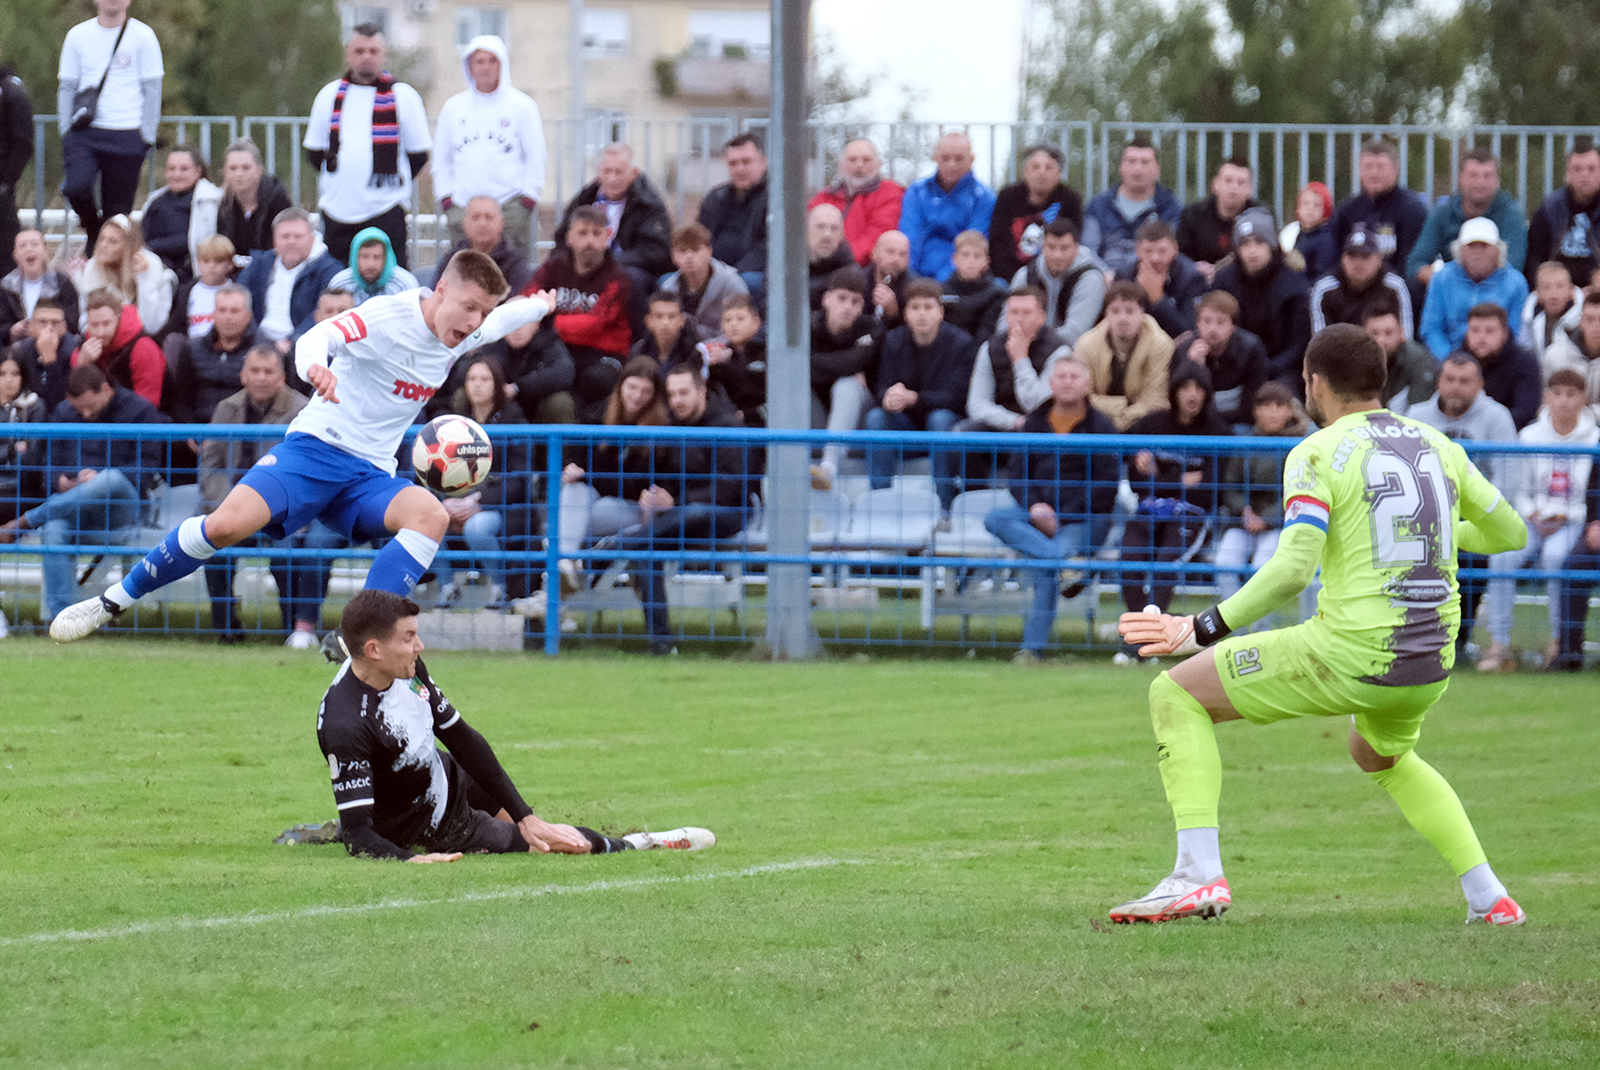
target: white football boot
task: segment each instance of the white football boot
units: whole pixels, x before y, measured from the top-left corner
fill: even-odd
[[[102,596],[96,596],[73,604],[56,615],[49,627],[50,637],[58,643],[74,642],[86,637],[114,619],[120,611]]]
[[[1146,922],[1163,922],[1188,917],[1214,918],[1221,915],[1231,905],[1231,891],[1224,876],[1208,881],[1199,881],[1184,874],[1174,873],[1163,879],[1147,896],[1114,907],[1109,913],[1110,920],[1117,923]]]
[[[646,831],[628,834],[622,838],[633,848],[641,850],[662,849],[685,850],[698,850],[714,846],[717,838],[710,830],[697,827],[681,827],[670,831],[655,833]]]

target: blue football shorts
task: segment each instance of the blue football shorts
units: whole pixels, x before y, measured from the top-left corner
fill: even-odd
[[[387,534],[383,518],[391,501],[414,482],[385,472],[365,460],[307,433],[295,432],[263,456],[238,481],[261,495],[271,510],[271,519],[262,530],[278,540],[318,519],[353,542],[364,542]]]

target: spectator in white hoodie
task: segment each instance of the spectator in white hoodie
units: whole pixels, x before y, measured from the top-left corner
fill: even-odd
[[[1526,522],[1529,537],[1525,548],[1491,556],[1490,569],[1514,573],[1536,554],[1541,570],[1559,570],[1585,527],[1585,491],[1593,458],[1582,454],[1524,454],[1514,458],[1508,496]],[[1518,433],[1518,441],[1526,445],[1594,446],[1600,438],[1595,419],[1587,409],[1584,377],[1572,369],[1559,369],[1550,375],[1544,396],[1545,406],[1538,419]],[[1482,671],[1505,671],[1516,666],[1510,643],[1516,581],[1512,578],[1495,578],[1488,581],[1487,598],[1492,646],[1476,666]],[[1548,585],[1551,638],[1545,662],[1553,661],[1559,625],[1559,581],[1551,580]]]
[[[432,167],[433,189],[446,215],[452,243],[465,241],[463,222],[468,201],[475,196],[489,196],[503,207],[506,237],[523,257],[533,259],[533,227],[546,176],[546,148],[539,109],[531,97],[512,86],[506,46],[498,36],[486,35],[474,38],[464,48],[462,60],[467,89],[446,101],[438,118]]]
[[[1573,284],[1569,269],[1559,261],[1547,261],[1539,266],[1535,275],[1535,287],[1524,302],[1517,342],[1543,360],[1547,348],[1554,344],[1559,333],[1577,328],[1584,300],[1584,292]]]

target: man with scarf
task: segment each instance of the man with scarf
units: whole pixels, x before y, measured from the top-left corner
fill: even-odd
[[[408,267],[406,209],[411,200],[412,181],[426,164],[432,144],[423,102],[413,87],[396,81],[385,69],[386,47],[381,27],[365,22],[354,27],[345,48],[346,70],[341,78],[324,86],[315,99],[303,144],[313,165],[321,172],[318,204],[329,254],[339,261],[347,261],[353,236],[367,227],[377,227],[388,235],[400,267]],[[403,149],[407,160],[402,167],[400,156]]]

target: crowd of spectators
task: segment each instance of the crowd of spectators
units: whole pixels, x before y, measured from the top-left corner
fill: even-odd
[[[975,174],[971,139],[951,131],[932,146],[932,173],[903,188],[886,175],[877,145],[853,139],[807,209],[812,425],[832,431],[1294,436],[1305,432],[1300,364],[1311,334],[1334,322],[1362,325],[1389,356],[1385,404],[1467,440],[1593,444],[1600,401],[1600,300],[1584,299],[1600,256],[1600,148],[1572,140],[1563,183],[1529,218],[1499,182],[1500,160],[1481,147],[1462,155],[1455,191],[1434,203],[1403,185],[1396,147],[1380,138],[1359,145],[1357,193],[1338,204],[1321,182],[1305,186],[1285,227],[1258,200],[1249,160],[1224,159],[1203,197],[1185,206],[1163,183],[1158,149],[1140,137],[1121,147],[1116,184],[1087,201],[1065,181],[1062,151],[1040,144],[1018,154],[1018,180],[994,191]],[[554,291],[553,315],[463,361],[425,413],[462,412],[488,424],[573,422],[754,427],[766,422],[767,160],[759,137],[743,132],[723,146],[727,175],[678,226],[626,143],[603,148],[593,180],[556,213],[555,250],[539,264],[532,245],[547,164],[538,105],[511,85],[510,55],[499,37],[475,37],[461,52],[465,90],[449,99],[431,131],[418,93],[389,74],[383,31],[356,25],[345,47],[345,72],[317,93],[303,146],[319,176],[316,215],[292,202],[248,138],[229,144],[218,184],[199,150],[177,145],[164,158],[164,180],[133,219],[133,192],[160,114],[161,45],[121,0],[96,0],[97,17],[72,28],[63,46],[59,92],[67,196],[88,237],[84,260],[53,265],[38,231],[16,231],[14,202],[0,203],[9,266],[0,276],[0,395],[7,421],[152,414],[184,422],[278,422],[306,390],[287,359],[295,338],[319,318],[433,280],[457,249],[489,254],[517,292]],[[1224,588],[1271,555],[1278,517],[1266,464],[1219,465],[1215,454],[1146,450],[1123,457],[1121,473],[1137,497],[1120,550],[1128,606],[1169,601],[1175,573],[1162,569],[1214,540]],[[748,503],[715,485],[726,459],[627,446],[568,459],[561,489],[563,554],[605,539],[617,554],[672,527],[708,540],[743,522]],[[945,520],[960,490],[1010,485],[1019,507],[989,518],[994,533],[1029,559],[1058,560],[1096,542],[1102,503],[1052,487],[1028,452],[927,450]],[[1537,548],[1496,568],[1593,558],[1598,531],[1581,523],[1588,467],[1539,459],[1484,467],[1526,514]],[[479,495],[453,503],[451,534],[469,552],[533,545],[513,506],[541,494],[532,457],[511,453]],[[11,444],[4,471],[12,526],[56,523],[59,497],[92,485],[109,524],[139,481],[51,471],[48,485],[24,488],[25,452]],[[453,244],[430,273],[410,273],[406,221],[414,180],[427,165]],[[1491,637],[1483,668],[1511,665],[1506,582],[1489,585]],[[483,559],[493,606],[527,601],[532,593],[493,556]],[[911,450],[879,446],[863,452],[870,486],[888,487]],[[811,478],[822,489],[839,480],[851,443],[842,437],[818,451]],[[0,128],[32,116],[21,85],[0,68]],[[31,148],[0,132],[0,190],[7,198]],[[640,568],[653,641],[664,641],[659,570]],[[234,470],[196,442],[194,462],[215,481]],[[219,597],[219,629],[233,635],[236,618]],[[282,383],[259,369],[249,370],[275,354]],[[1463,585],[1465,619],[1475,614],[1476,592]],[[453,604],[461,588],[447,578],[442,604]]]

